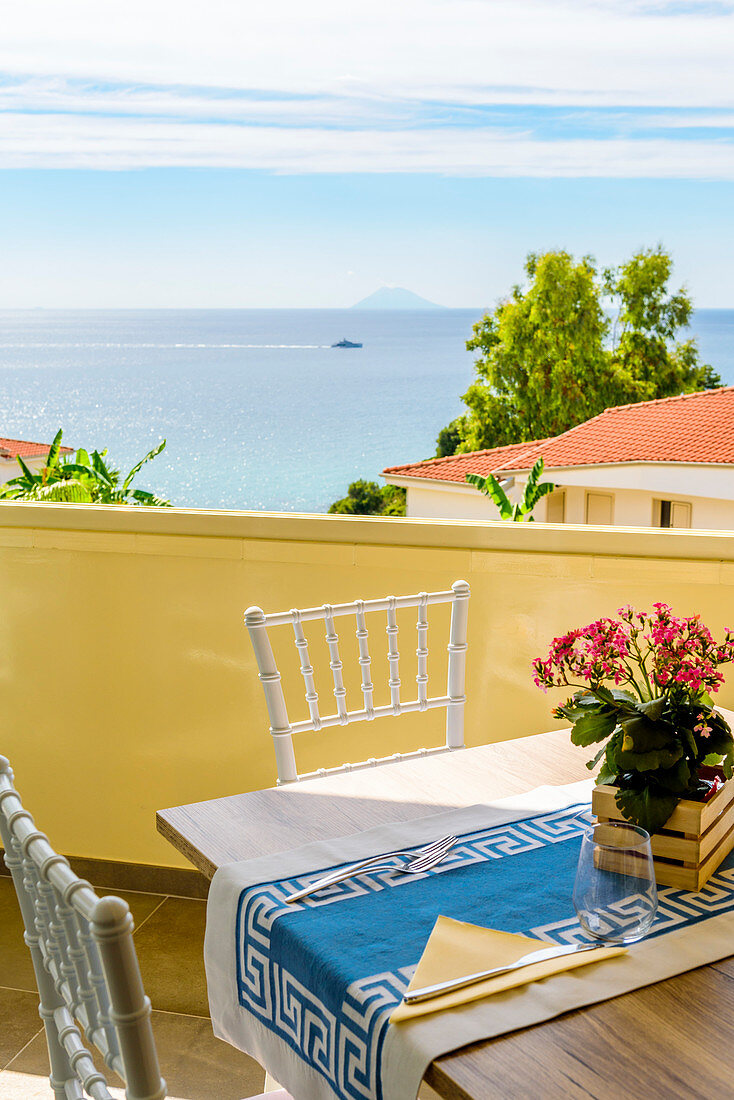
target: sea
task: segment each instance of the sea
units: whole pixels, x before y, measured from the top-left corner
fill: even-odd
[[[460,398],[473,378],[473,355],[464,348],[482,309],[399,311],[315,310],[188,310],[0,311],[0,436],[50,442],[61,426],[67,444],[107,450],[113,465],[125,471],[163,438],[166,450],[139,474],[135,484],[169,498],[174,505],[197,508],[324,512],[358,477],[378,481],[382,468],[433,456],[438,431],[464,409]],[[726,384],[734,384],[734,310],[698,310],[688,335],[697,337],[702,360],[714,366]],[[331,346],[343,337],[363,344],[362,348],[342,349]]]

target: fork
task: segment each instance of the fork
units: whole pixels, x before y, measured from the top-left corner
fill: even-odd
[[[285,902],[290,904],[299,901],[308,896],[360,874],[388,870],[403,874],[421,874],[431,869],[443,860],[457,841],[456,836],[448,835],[418,851],[412,855],[404,850],[380,855],[353,865],[318,880],[307,887],[286,897]],[[401,858],[408,858],[408,863],[396,866],[394,860]]]

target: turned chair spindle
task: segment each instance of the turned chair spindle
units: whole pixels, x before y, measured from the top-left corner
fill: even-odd
[[[125,1080],[127,1100],[162,1100],[166,1095],[166,1085],[160,1074],[150,1021],[151,1003],[144,993],[132,938],[133,921],[126,902],[113,896],[99,897],[89,884],[75,875],[66,859],[55,852],[23,806],[15,787],[9,762],[0,755],[0,830],[5,856],[19,900],[40,997],[39,1012],[44,1024],[50,1060],[50,1085],[56,1100],[112,1100],[106,1078],[96,1067],[82,1036],[99,1050],[107,1067]]]
[[[450,590],[398,597],[389,597],[268,614],[256,605],[247,609],[245,619],[252,643],[266,700],[275,751],[279,784],[324,774],[370,766],[408,757],[448,751],[464,747],[463,720],[469,586],[465,581],[455,581]],[[437,708],[447,708],[445,744],[434,748],[326,769],[305,776],[297,773],[292,737],[296,733],[320,730],[330,726]],[[268,629],[280,625],[292,625],[310,718],[294,724],[289,721],[280,673],[274,657]],[[429,697],[428,692],[428,607],[433,604],[451,604],[447,689],[444,695]],[[336,712],[322,716],[303,622],[323,620],[336,705]],[[400,660],[398,646],[398,609],[418,608],[417,635],[417,698],[405,701],[401,697]],[[390,703],[375,707],[367,622],[367,614],[386,612]],[[335,618],[355,616],[361,678],[362,706],[352,710],[348,707]]]

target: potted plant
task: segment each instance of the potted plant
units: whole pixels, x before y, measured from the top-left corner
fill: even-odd
[[[723,642],[717,643],[698,615],[679,619],[665,603],[655,603],[650,613],[627,607],[619,609],[617,618],[602,618],[553,640],[547,657],[533,660],[534,682],[543,690],[553,687],[577,688],[572,697],[553,711],[554,716],[572,722],[571,740],[579,746],[602,746],[587,766],[592,770],[601,763],[597,791],[607,789],[606,817],[613,816],[611,797],[620,817],[639,825],[652,834],[676,823],[670,820],[681,799],[705,804],[732,776],[734,741],[729,725],[715,709],[712,696],[724,681],[718,666],[734,660],[734,633],[727,628]],[[680,833],[690,832],[690,821]]]

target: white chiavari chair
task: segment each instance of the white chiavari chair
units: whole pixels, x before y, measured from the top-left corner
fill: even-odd
[[[151,1025],[151,1004],[143,989],[133,938],[133,921],[126,901],[113,896],[100,896],[72,871],[66,858],[57,854],[22,803],[13,783],[13,773],[8,760],[0,755],[0,834],[21,910],[40,997],[39,1013],[45,1028],[50,1064],[50,1085],[56,1100],[112,1100],[105,1074],[98,1070],[82,1036],[101,1053],[105,1066],[124,1080],[126,1100],[162,1100],[168,1093],[161,1075]],[[265,1100],[293,1100],[286,1091],[269,1091]]]
[[[457,580],[450,590],[368,600],[267,614],[256,605],[247,609],[245,619],[254,650],[270,719],[270,731],[274,742],[279,784],[347,770],[354,770],[421,755],[430,755],[462,748],[464,744],[463,720],[469,586],[465,581]],[[445,745],[317,771],[308,775],[298,775],[292,739],[294,734],[340,725],[436,708],[447,708]],[[291,625],[306,691],[309,719],[290,723],[279,670],[274,657],[269,635],[269,628]],[[451,615],[448,648],[447,693],[437,696],[428,695],[428,607],[437,604],[451,604]],[[323,620],[336,708],[334,713],[322,716],[303,623],[311,620]],[[402,701],[400,688],[397,610],[412,607],[418,608],[416,698]],[[374,688],[371,678],[371,658],[368,646],[367,616],[379,612],[386,613],[390,703],[374,706]],[[362,706],[348,710],[335,619],[354,617],[361,673]]]
[[[6,861],[15,886],[25,926],[25,939],[31,954],[40,997],[39,1012],[45,1027],[50,1063],[50,1085],[57,1100],[81,1100],[86,1094],[94,1100],[112,1100],[105,1075],[97,1069],[79,1030],[101,1052],[105,1065],[125,1081],[128,1100],[159,1100],[166,1096],[166,1083],[161,1079],[150,1020],[151,1003],[144,993],[132,938],[133,922],[126,902],[113,896],[101,897],[71,870],[67,860],[52,849],[45,835],[38,830],[13,785],[13,774],[7,759],[0,756],[0,826]]]

